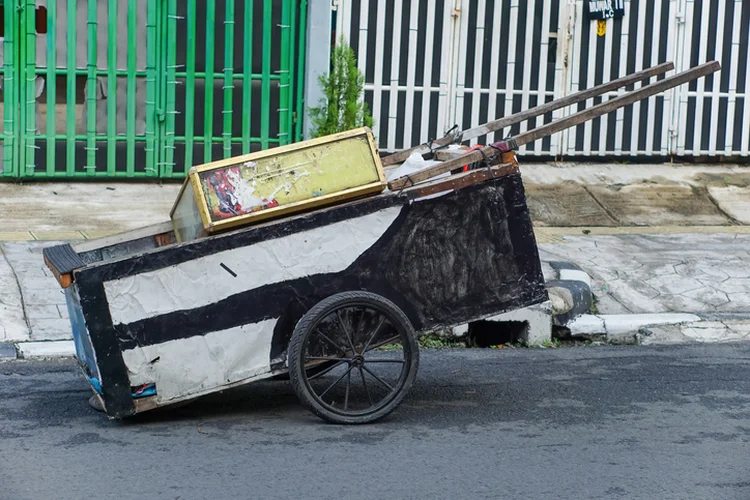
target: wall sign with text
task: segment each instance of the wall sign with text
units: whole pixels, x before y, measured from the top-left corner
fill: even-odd
[[[590,20],[603,20],[612,18],[623,17],[625,14],[625,0],[590,0],[583,3],[587,6],[587,15]]]

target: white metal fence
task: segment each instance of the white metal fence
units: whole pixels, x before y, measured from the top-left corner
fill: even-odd
[[[465,129],[622,76],[665,61],[674,61],[677,72],[714,58],[722,63],[722,72],[645,100],[521,149],[523,155],[614,156],[654,155],[659,156],[748,156],[750,147],[750,96],[746,96],[748,69],[748,33],[750,26],[750,2],[741,0],[625,0],[625,17],[607,20],[605,32],[585,15],[584,0],[336,0],[336,31],[347,39],[355,51],[366,78],[366,98],[375,119],[374,129],[383,150],[396,150],[440,137],[455,124]],[[554,119],[552,113],[504,131],[501,135],[515,134]],[[553,114],[557,118],[623,93],[630,87]],[[483,137],[474,142],[484,143],[501,138],[499,132],[493,137]]]

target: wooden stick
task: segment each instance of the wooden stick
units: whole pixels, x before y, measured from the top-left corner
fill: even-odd
[[[441,163],[410,175],[393,180],[388,185],[390,190],[398,190],[460,167],[464,165],[490,158],[494,158],[500,153],[515,150],[521,146],[565,129],[570,128],[651,96],[701,77],[715,72],[720,69],[720,64],[716,61],[712,61],[656,82],[556,121],[523,133],[511,139],[497,142],[480,150],[476,150],[459,158]]]
[[[432,142],[433,147],[445,146],[454,142],[461,142],[473,139],[524,121],[600,95],[612,90],[673,70],[675,65],[671,62],[667,62],[588,89],[583,90],[521,112],[467,130],[457,134],[450,133],[443,137]],[[386,166],[403,162],[414,152],[425,153],[430,151],[430,145],[424,144],[392,154],[382,158],[382,165]]]
[[[519,172],[518,166],[511,164],[503,164],[487,168],[478,169],[469,172],[451,176],[447,178],[419,185],[405,190],[404,193],[409,199],[414,199],[454,189],[461,189],[487,180],[514,174]]]

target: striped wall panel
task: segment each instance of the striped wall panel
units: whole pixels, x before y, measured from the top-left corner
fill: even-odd
[[[375,119],[375,132],[382,150],[396,150],[440,137],[455,124],[463,130],[666,61],[674,61],[677,72],[714,58],[722,63],[721,73],[661,94],[525,147],[519,153],[529,156],[748,156],[750,147],[750,99],[746,98],[750,2],[739,0],[615,0],[613,6],[624,7],[625,16],[607,20],[603,35],[597,22],[587,18],[588,0],[338,0],[335,29],[351,43],[366,78],[366,98]],[[472,142],[482,144],[552,121],[552,114]],[[555,119],[632,90],[637,84],[555,113]]]

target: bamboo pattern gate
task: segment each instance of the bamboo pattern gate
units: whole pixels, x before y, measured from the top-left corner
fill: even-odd
[[[160,178],[183,177],[192,165],[292,142],[299,134],[296,119],[301,101],[297,75],[304,69],[304,46],[305,0],[231,0],[211,2],[193,0],[20,0],[16,6],[6,0],[3,4],[2,176],[13,178]]]

